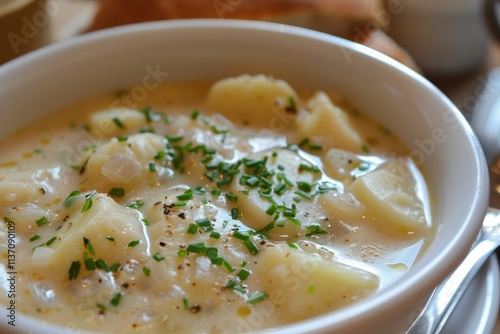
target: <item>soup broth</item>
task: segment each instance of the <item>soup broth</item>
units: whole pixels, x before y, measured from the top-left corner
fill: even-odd
[[[387,129],[332,92],[294,90],[287,82],[262,75],[244,75],[211,83],[165,84],[139,99],[128,90],[114,92],[65,108],[14,133],[0,143],[0,210],[5,222],[0,229],[3,277],[15,270],[17,277],[16,304],[19,312],[74,328],[99,331],[159,333],[223,333],[246,332],[277,327],[330,312],[362,300],[400,279],[421,253],[432,234],[431,208],[424,176],[410,158],[409,150]],[[18,260],[14,267],[9,268],[9,243],[12,238]],[[0,298],[8,305],[8,285]]]

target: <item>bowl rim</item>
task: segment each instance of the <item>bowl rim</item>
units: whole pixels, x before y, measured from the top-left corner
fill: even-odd
[[[464,224],[450,244],[444,245],[442,254],[423,266],[416,274],[398,281],[396,285],[364,300],[330,314],[323,315],[278,328],[279,332],[287,333],[291,330],[295,331],[312,332],[323,330],[332,324],[356,322],[367,318],[367,314],[371,312],[370,318],[386,310],[397,307],[397,295],[403,295],[414,300],[425,297],[425,292],[430,293],[433,287],[443,278],[444,273],[436,275],[436,269],[442,267],[441,260],[450,256],[456,260],[447,264],[450,271],[465,255],[466,249],[458,253],[454,250],[460,238],[468,240],[471,245],[476,236],[467,235],[472,231],[479,232],[480,225],[471,223],[486,214],[488,181],[487,166],[479,142],[465,119],[456,106],[435,86],[421,75],[386,55],[363,45],[332,35],[299,27],[260,21],[225,19],[182,19],[178,20],[147,22],[116,27],[88,33],[50,45],[21,56],[0,66],[0,82],[2,77],[16,72],[41,61],[45,61],[61,52],[66,52],[102,41],[126,35],[131,36],[154,32],[171,32],[176,30],[195,29],[237,29],[251,31],[269,32],[269,31],[286,34],[294,38],[307,38],[319,43],[325,43],[343,48],[362,56],[376,60],[379,64],[406,76],[408,81],[412,81],[426,90],[436,98],[450,111],[465,134],[475,155],[474,159],[475,167],[478,171],[476,188],[477,192],[470,206],[469,216],[463,218]],[[40,324],[40,319],[32,318],[34,324]],[[418,288],[414,288],[418,281]]]

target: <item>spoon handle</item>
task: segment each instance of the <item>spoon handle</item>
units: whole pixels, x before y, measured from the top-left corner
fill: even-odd
[[[464,260],[456,270],[436,288],[420,317],[406,333],[440,334],[444,328],[447,321],[467,288],[475,276],[490,256],[498,247],[499,241],[492,238],[486,233],[482,233],[478,240]],[[496,210],[490,209],[485,219],[491,219],[496,221],[500,219],[500,213]]]

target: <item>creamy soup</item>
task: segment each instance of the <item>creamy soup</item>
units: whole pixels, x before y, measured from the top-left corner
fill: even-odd
[[[102,331],[154,333],[229,333],[254,331],[296,322],[342,308],[387,288],[402,276],[420,255],[432,233],[429,200],[424,177],[409,157],[409,150],[385,128],[358,111],[336,94],[319,91],[296,91],[286,82],[268,77],[244,75],[209,84],[168,84],[151,91],[139,102],[126,90],[87,100],[44,118],[4,139],[0,145],[0,211],[5,222],[0,229],[3,283],[14,271],[16,286],[3,285],[2,301],[5,306],[15,303],[16,311],[72,328]]]

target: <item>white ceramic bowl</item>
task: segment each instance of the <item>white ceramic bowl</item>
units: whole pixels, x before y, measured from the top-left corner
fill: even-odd
[[[82,36],[35,52],[0,67],[0,134],[5,135],[43,115],[79,100],[124,87],[140,87],[145,76],[155,71],[167,81],[187,81],[214,80],[243,73],[266,73],[285,80],[296,87],[330,89],[340,92],[364,112],[375,117],[403,139],[412,149],[412,155],[427,174],[434,205],[433,215],[436,226],[435,237],[424,254],[401,280],[392,286],[363,301],[336,312],[278,329],[281,333],[316,332],[357,333],[397,333],[410,326],[418,308],[436,285],[456,267],[474,241],[487,207],[487,169],[481,148],[465,120],[451,102],[437,89],[421,76],[383,55],[365,47],[331,36],[298,28],[268,23],[224,20],[185,20],[127,26]],[[16,330],[20,333],[32,331],[36,333],[71,332],[71,323],[64,327],[45,326],[41,320],[28,319],[18,314]],[[6,330],[6,316],[2,315],[0,330],[3,334]]]

